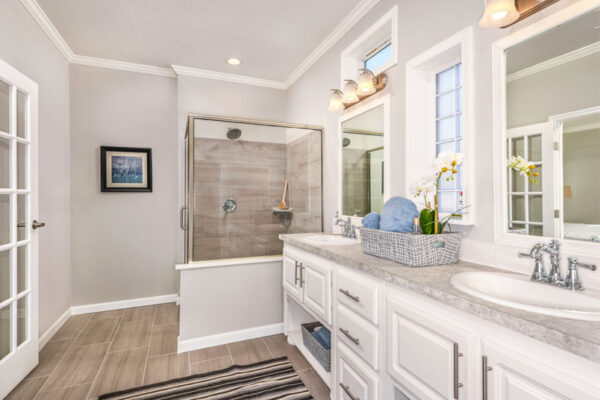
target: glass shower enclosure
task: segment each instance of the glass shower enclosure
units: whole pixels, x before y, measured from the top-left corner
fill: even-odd
[[[322,127],[209,116],[189,115],[186,137],[186,203],[181,212],[181,224],[185,232],[185,263],[214,260],[282,255],[283,244],[277,236],[284,233],[319,232],[323,231],[322,208]]]

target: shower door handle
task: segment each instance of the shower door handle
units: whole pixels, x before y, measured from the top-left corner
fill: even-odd
[[[186,212],[188,209],[187,205],[180,208],[180,226],[182,230],[188,230],[188,227],[187,220],[185,217]]]

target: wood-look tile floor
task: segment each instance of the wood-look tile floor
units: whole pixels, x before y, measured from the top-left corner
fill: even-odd
[[[277,335],[218,346],[180,354],[176,353],[179,311],[175,303],[158,305],[72,316],[42,349],[38,366],[9,394],[6,400],[81,400],[95,399],[101,394],[180,377],[222,369],[233,364],[246,364],[286,355],[315,399],[320,400],[329,400],[329,389],[295,347],[288,345],[284,335]]]

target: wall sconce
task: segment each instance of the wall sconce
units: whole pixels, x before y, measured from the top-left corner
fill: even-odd
[[[520,13],[516,10],[515,0],[487,0],[483,14],[478,23],[480,27],[490,29],[503,27],[511,24],[515,22],[519,19]]]
[[[526,18],[559,1],[560,0],[487,0],[484,12],[479,22],[480,27],[489,29],[498,28],[506,28]]]
[[[360,69],[361,73],[358,80],[358,83],[352,80],[347,80],[342,91],[336,89],[332,89],[332,93],[330,97],[329,106],[329,111],[339,111],[351,107],[351,106],[384,89],[387,83],[387,75],[383,73],[376,76],[369,70],[365,69]]]

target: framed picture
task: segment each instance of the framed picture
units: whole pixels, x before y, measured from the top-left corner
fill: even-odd
[[[150,148],[140,148],[118,147],[101,146],[101,192],[152,192],[152,153]]]

